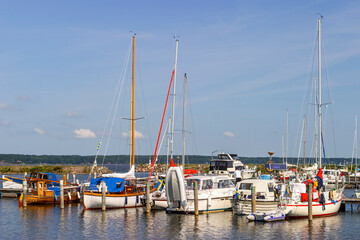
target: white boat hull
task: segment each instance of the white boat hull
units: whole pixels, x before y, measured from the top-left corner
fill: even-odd
[[[248,215],[252,213],[252,206],[251,201],[247,200],[237,200],[233,201],[233,212],[234,214],[243,215]],[[256,203],[256,211],[259,212],[266,212],[273,211],[278,209],[279,201],[263,201],[257,200]]]
[[[140,207],[144,206],[141,203],[140,199],[141,195],[136,195],[138,196],[126,196],[128,197],[120,196],[106,196],[105,203],[106,208],[125,208]],[[89,195],[85,193],[83,197],[83,204],[86,210],[87,209],[101,209],[102,207],[102,198],[101,194],[97,195]]]
[[[339,209],[340,209],[342,197],[337,201],[337,202],[333,203],[329,201],[325,204],[325,209],[323,209],[323,205],[318,203],[319,202],[313,202],[312,207],[312,211],[313,217],[321,217],[333,215],[338,213]],[[306,202],[301,202],[297,203],[286,204],[286,209],[288,212],[287,217],[292,218],[303,218],[308,217],[308,203]]]

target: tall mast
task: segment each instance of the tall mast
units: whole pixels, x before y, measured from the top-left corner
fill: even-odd
[[[131,162],[132,164],[130,165],[135,165],[134,143],[135,135],[135,101],[134,103],[135,97],[135,34],[133,37],[133,49],[132,68],[132,89],[131,108]]]
[[[172,115],[171,132],[171,149],[170,153],[171,157],[171,160],[173,160],[173,156],[174,142],[174,125],[175,107],[175,103],[176,85],[176,70],[177,64],[178,46],[178,39],[176,39],[176,47],[175,58],[174,71],[174,75],[173,92],[173,98]]]
[[[186,102],[186,89],[187,77],[185,72],[184,77],[184,88],[183,105],[183,116],[182,133],[182,160],[183,172],[185,168],[185,124]]]
[[[318,111],[317,98],[317,92],[316,81],[316,77],[314,73],[313,77],[314,89],[314,127],[315,137],[314,135],[315,142],[314,140],[315,144],[314,154],[315,156],[314,163],[317,163],[317,154],[318,150],[317,149],[318,145],[317,134],[317,115]]]
[[[304,155],[304,169],[306,165],[306,151],[305,153],[306,147],[305,149],[306,145],[305,146],[306,142],[306,116],[304,113],[304,124],[303,122],[304,126],[303,137],[304,138],[303,141],[304,147],[303,145]]]
[[[319,137],[318,135],[319,141],[319,150],[318,148],[319,154],[319,168],[323,167],[322,166],[321,161],[322,163],[322,112],[321,85],[321,18],[319,18],[318,21],[318,65],[318,79],[319,83],[318,88],[318,93],[319,91],[318,97],[319,119]]]
[[[288,108],[286,111],[286,141],[285,156],[286,163],[287,165],[288,150]]]

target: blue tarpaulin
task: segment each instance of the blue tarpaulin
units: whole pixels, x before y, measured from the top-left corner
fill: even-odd
[[[124,189],[124,179],[122,178],[95,178],[97,179],[92,179],[90,184],[89,189],[91,191],[99,191],[100,184],[104,181],[107,187],[107,191],[110,192],[122,192]]]

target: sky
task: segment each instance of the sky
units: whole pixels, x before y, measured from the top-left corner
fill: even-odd
[[[186,154],[212,155],[219,151],[250,157],[262,157],[272,150],[275,157],[296,157],[302,155],[301,137],[304,114],[306,114],[306,155],[313,155],[314,118],[311,114],[315,102],[308,99],[313,73],[316,46],[318,13],[322,14],[323,66],[323,103],[332,103],[324,106],[324,121],[323,136],[327,157],[352,157],[354,148],[355,116],[359,115],[360,89],[360,1],[234,1],[80,1],[2,1],[0,14],[0,153],[11,154],[94,155],[101,140],[100,154],[129,154],[128,138],[130,109],[131,64],[128,60],[132,35],[136,32],[135,75],[135,96],[136,137],[135,154],[154,154],[167,93],[175,59],[175,37],[179,40],[176,90],[174,148],[174,155],[181,155],[184,84],[184,73],[187,74],[185,123]],[[164,130],[171,115],[172,93],[164,123]],[[166,154],[169,138],[165,137],[159,153]],[[115,115],[110,111],[114,98],[117,106]],[[116,96],[117,86],[122,86],[120,96]]]

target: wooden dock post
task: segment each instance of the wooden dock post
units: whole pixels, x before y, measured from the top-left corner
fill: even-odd
[[[104,181],[101,182],[102,196],[102,210],[105,211],[106,211],[106,192],[107,188],[106,190],[106,185]]]
[[[251,189],[251,205],[252,213],[256,212],[256,190],[255,186],[252,186]]]
[[[312,189],[312,184],[308,184],[307,186],[308,202],[308,220],[311,221],[313,220],[312,209],[312,194],[313,196]]]
[[[76,176],[74,172],[73,175],[73,184],[76,184]]]
[[[148,181],[146,184],[146,212],[149,213],[151,212],[150,197],[150,184]]]
[[[27,175],[27,172],[24,172],[24,179]]]
[[[25,207],[27,206],[26,200],[27,190],[27,180],[23,180],[23,200],[22,204],[24,208]]]
[[[60,180],[60,208],[63,209],[64,209],[64,181],[62,180]]]
[[[194,204],[195,216],[198,216],[199,215],[198,202],[198,184],[197,180],[195,180],[194,185]]]
[[[94,173],[94,179],[98,178],[97,177],[97,175],[95,171]]]

